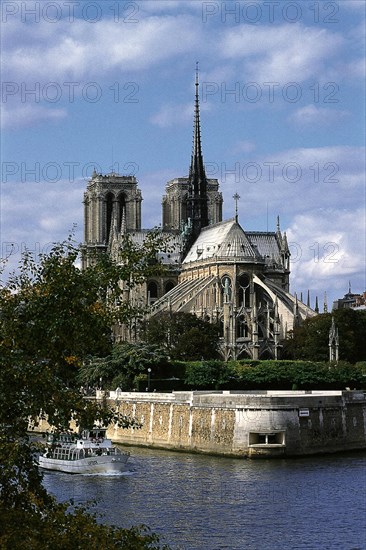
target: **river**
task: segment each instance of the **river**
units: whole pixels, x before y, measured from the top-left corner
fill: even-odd
[[[175,550],[366,550],[366,454],[358,453],[290,459],[262,460],[235,459],[130,447],[131,455],[128,472],[124,475],[108,476],[72,475],[45,471],[44,480],[45,487],[61,501],[73,498],[76,504],[99,500],[90,510],[103,514],[101,521],[124,527],[145,523]]]

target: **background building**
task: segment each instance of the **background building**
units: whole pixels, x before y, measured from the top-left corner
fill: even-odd
[[[345,294],[343,298],[338,299],[333,302],[333,310],[340,309],[348,308],[361,309],[366,309],[366,291],[360,294],[352,293],[351,288],[351,284],[349,284],[349,291]]]

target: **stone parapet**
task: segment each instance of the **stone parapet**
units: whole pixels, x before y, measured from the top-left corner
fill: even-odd
[[[227,391],[158,393],[154,392],[122,392],[118,390],[105,396],[109,404],[121,413],[132,416],[142,423],[142,429],[124,429],[114,426],[109,428],[108,435],[115,441],[120,443],[233,456],[290,456],[342,451],[366,448],[366,399],[363,391],[261,391],[249,392]],[[98,393],[97,398],[103,397]]]

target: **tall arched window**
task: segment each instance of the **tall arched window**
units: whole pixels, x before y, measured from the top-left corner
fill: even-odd
[[[148,292],[148,303],[149,305],[154,303],[158,298],[158,286],[156,282],[154,281],[150,281],[148,284],[147,290]]]
[[[238,278],[238,302],[239,306],[250,307],[250,297],[249,290],[250,280],[249,275],[245,273],[241,273]]]
[[[108,193],[106,196],[106,232],[105,230],[106,238],[106,242],[108,242],[110,234],[112,217],[113,207],[114,196],[113,193]]]

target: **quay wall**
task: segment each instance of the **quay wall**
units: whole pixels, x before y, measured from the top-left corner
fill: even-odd
[[[291,456],[366,449],[366,397],[363,391],[273,391],[239,392],[222,391],[212,392],[177,392],[169,393],[117,392],[97,392],[96,399],[106,398],[109,405],[119,412],[133,417],[142,423],[142,429],[109,427],[107,434],[114,442],[125,444],[242,457],[254,457]]]

